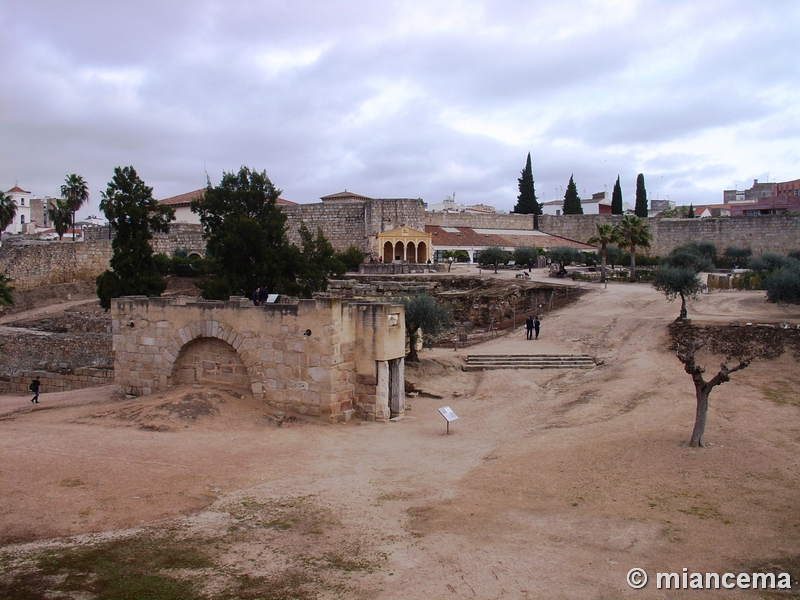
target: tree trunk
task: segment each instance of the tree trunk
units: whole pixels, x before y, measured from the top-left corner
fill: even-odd
[[[687,318],[686,299],[683,293],[681,291],[680,295],[682,303],[681,302],[681,307],[679,319],[681,321],[685,320]]]
[[[409,349],[409,353],[406,360],[409,362],[419,362],[418,354],[416,349],[417,333],[418,329],[410,334]]]
[[[710,388],[707,391],[704,386],[696,386],[696,395],[697,401],[696,414],[696,418],[693,431],[691,436],[690,443],[690,447],[705,447],[703,436],[707,418],[708,403]]]
[[[630,282],[635,282],[635,246],[631,245],[631,263]]]
[[[607,250],[604,244],[601,251],[601,282],[606,283],[606,264]]]

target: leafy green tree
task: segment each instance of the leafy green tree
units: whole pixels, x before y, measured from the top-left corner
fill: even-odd
[[[536,197],[531,161],[530,153],[528,153],[525,167],[521,172],[521,176],[518,180],[518,185],[519,191],[518,200],[513,212],[521,214],[534,214],[538,215],[542,214],[541,206]]]
[[[623,200],[621,188],[619,174],[614,186],[612,194],[612,205],[611,203],[612,214],[618,215],[622,215],[624,211],[623,206]]]
[[[510,258],[510,253],[498,246],[490,246],[481,251],[478,256],[478,262],[482,265],[494,265],[494,272],[497,273],[498,264],[505,264]]]
[[[174,209],[160,204],[152,197],[152,190],[139,177],[133,167],[115,167],[113,178],[102,196],[100,206],[115,234],[112,243],[113,254],[110,262],[111,270],[107,270],[96,279],[98,297],[103,307],[109,309],[112,298],[128,295],[158,296],[166,289],[166,281],[160,276],[153,258],[153,249],[150,242],[153,232],[169,232],[169,222],[174,219]]]
[[[665,257],[661,261],[662,266],[667,266],[677,268],[688,268],[697,273],[705,271],[712,271],[714,268],[714,263],[707,255],[703,253],[701,245],[692,243],[685,245],[676,247]]]
[[[558,264],[562,273],[566,271],[566,266],[575,263],[580,263],[583,259],[582,253],[576,248],[564,246],[548,249],[547,256],[552,264]]]
[[[531,246],[522,246],[520,247],[516,247],[513,252],[513,259],[517,265],[527,265],[529,270],[537,260],[539,255],[538,248]]]
[[[800,266],[784,267],[777,270],[767,277],[763,285],[767,295],[767,300],[774,303],[783,302],[793,304],[800,304]]]
[[[657,269],[655,275],[653,282],[653,287],[658,290],[664,292],[668,301],[673,302],[677,297],[681,297],[681,305],[680,314],[677,320],[681,321],[686,319],[687,315],[686,302],[687,298],[695,298],[700,290],[702,283],[697,273],[693,268],[684,266],[662,266]]]
[[[336,259],[344,265],[347,271],[358,271],[360,265],[364,262],[366,255],[361,249],[351,244],[344,252],[340,252],[335,254]]]
[[[406,338],[409,342],[410,350],[407,359],[410,363],[419,361],[415,342],[420,330],[422,330],[423,338],[428,340],[450,325],[451,317],[449,307],[439,305],[432,296],[425,294],[415,294],[401,299],[405,309]]]
[[[207,256],[212,277],[201,286],[203,297],[210,299],[226,299],[231,295],[249,296],[259,287],[266,286],[271,293],[295,294],[301,292],[302,286],[297,283],[303,260],[299,249],[289,244],[286,235],[286,216],[275,203],[281,192],[274,186],[265,171],[259,172],[243,166],[237,173],[224,172],[219,186],[213,187],[209,183],[202,198],[193,200],[190,208],[199,215],[207,246]]]
[[[17,210],[17,205],[11,197],[0,191],[0,242],[2,239],[2,233],[14,220]]]
[[[766,253],[753,258],[748,263],[748,269],[759,273],[763,275],[768,275],[785,268],[792,269],[797,268],[800,263],[799,261],[790,257],[772,253]]]
[[[71,174],[66,177],[65,182],[61,187],[61,193],[72,214],[71,222],[73,233],[73,242],[75,239],[75,213],[88,201],[89,197],[88,185],[81,176],[75,174]]]
[[[65,200],[57,199],[52,206],[48,207],[48,215],[59,238],[60,241],[68,229],[72,221],[72,214],[68,204]]]
[[[607,257],[607,263],[613,268],[617,265],[621,265],[631,260],[628,254],[615,245],[608,246],[606,251]]]
[[[601,255],[601,281],[606,283],[606,267],[608,251],[608,245],[619,243],[620,239],[619,230],[610,223],[596,223],[597,234],[588,239],[587,243],[595,246],[599,246]]]
[[[637,177],[636,188],[636,197],[634,211],[635,216],[641,218],[648,218],[648,202],[644,176],[641,172]]]
[[[300,254],[302,263],[298,274],[297,281],[301,288],[300,293],[303,297],[312,298],[313,292],[327,290],[329,276],[342,276],[346,271],[344,264],[337,259],[332,246],[323,233],[322,229],[318,226],[316,237],[309,231],[304,222],[299,229],[302,245]]]
[[[635,260],[637,248],[649,248],[652,241],[652,236],[649,226],[645,224],[641,218],[635,216],[627,215],[622,218],[618,228],[620,239],[618,246],[629,251],[631,260],[630,279],[631,283],[635,281]]]
[[[580,198],[578,194],[576,185],[574,182],[573,175],[571,175],[564,197],[563,212],[564,215],[573,214],[583,214],[583,211]]]
[[[14,298],[13,294],[14,288],[10,285],[10,281],[4,273],[0,273],[0,306],[14,306]]]
[[[734,268],[743,267],[747,265],[752,254],[752,250],[748,248],[744,248],[731,246],[724,251],[723,255]]]

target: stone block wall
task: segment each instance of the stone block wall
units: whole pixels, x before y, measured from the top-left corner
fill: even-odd
[[[112,324],[116,381],[119,391],[131,395],[143,395],[166,389],[182,381],[217,381],[248,386],[254,394],[272,407],[335,422],[342,419],[346,411],[355,410],[365,419],[386,418],[388,411],[379,406],[380,392],[359,388],[360,396],[356,399],[356,383],[376,374],[379,363],[404,357],[405,341],[402,306],[383,303],[352,303],[331,298],[301,301],[297,304],[269,304],[256,307],[243,298],[220,303],[189,298],[161,298],[127,297],[115,300],[112,306]]]
[[[0,393],[10,393],[33,394],[29,390],[29,385],[34,377],[39,377],[42,384],[40,390],[41,394],[88,388],[114,384],[114,373],[112,369],[90,368],[78,368],[72,373],[63,374],[45,371],[21,371],[9,376],[0,376]]]
[[[176,249],[186,249],[189,254],[196,254],[200,256],[205,256],[205,242],[202,235],[202,226],[197,224],[183,223],[171,223],[169,233],[154,233],[151,244],[155,253],[162,253],[172,257]],[[109,226],[96,226],[87,228],[84,232],[84,239],[88,242],[100,242],[110,244]]]
[[[351,245],[355,245],[363,251],[367,252],[364,210],[364,203],[331,203],[301,204],[281,207],[287,218],[287,237],[291,243],[300,246],[301,242],[299,231],[301,223],[305,223],[310,232],[315,236],[318,226],[322,228],[325,236],[332,245],[336,251],[344,251]]]
[[[0,270],[8,276],[16,289],[25,290],[41,286],[93,279],[108,268],[111,255],[110,245],[107,241],[103,242],[40,241],[28,240],[12,242],[6,239],[0,249]]]

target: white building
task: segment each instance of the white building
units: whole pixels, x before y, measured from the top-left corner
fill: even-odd
[[[35,199],[34,195],[30,192],[24,190],[17,185],[6,192],[6,195],[9,196],[16,205],[16,214],[13,220],[3,231],[3,233],[19,234],[20,233],[28,233],[31,226],[31,201]]]

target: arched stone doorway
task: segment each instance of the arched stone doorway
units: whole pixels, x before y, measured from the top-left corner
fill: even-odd
[[[428,254],[427,247],[426,243],[421,241],[417,247],[417,263],[426,263],[429,257]]]
[[[401,261],[405,260],[405,250],[403,242],[399,241],[395,243],[393,260],[397,261]]]
[[[234,348],[225,341],[215,338],[200,337],[189,342],[182,347],[173,366],[171,378],[173,384],[197,383],[223,383],[249,389],[251,384],[248,370]]]
[[[393,245],[391,241],[387,241],[384,245],[382,257],[384,263],[391,263],[393,260]]]

